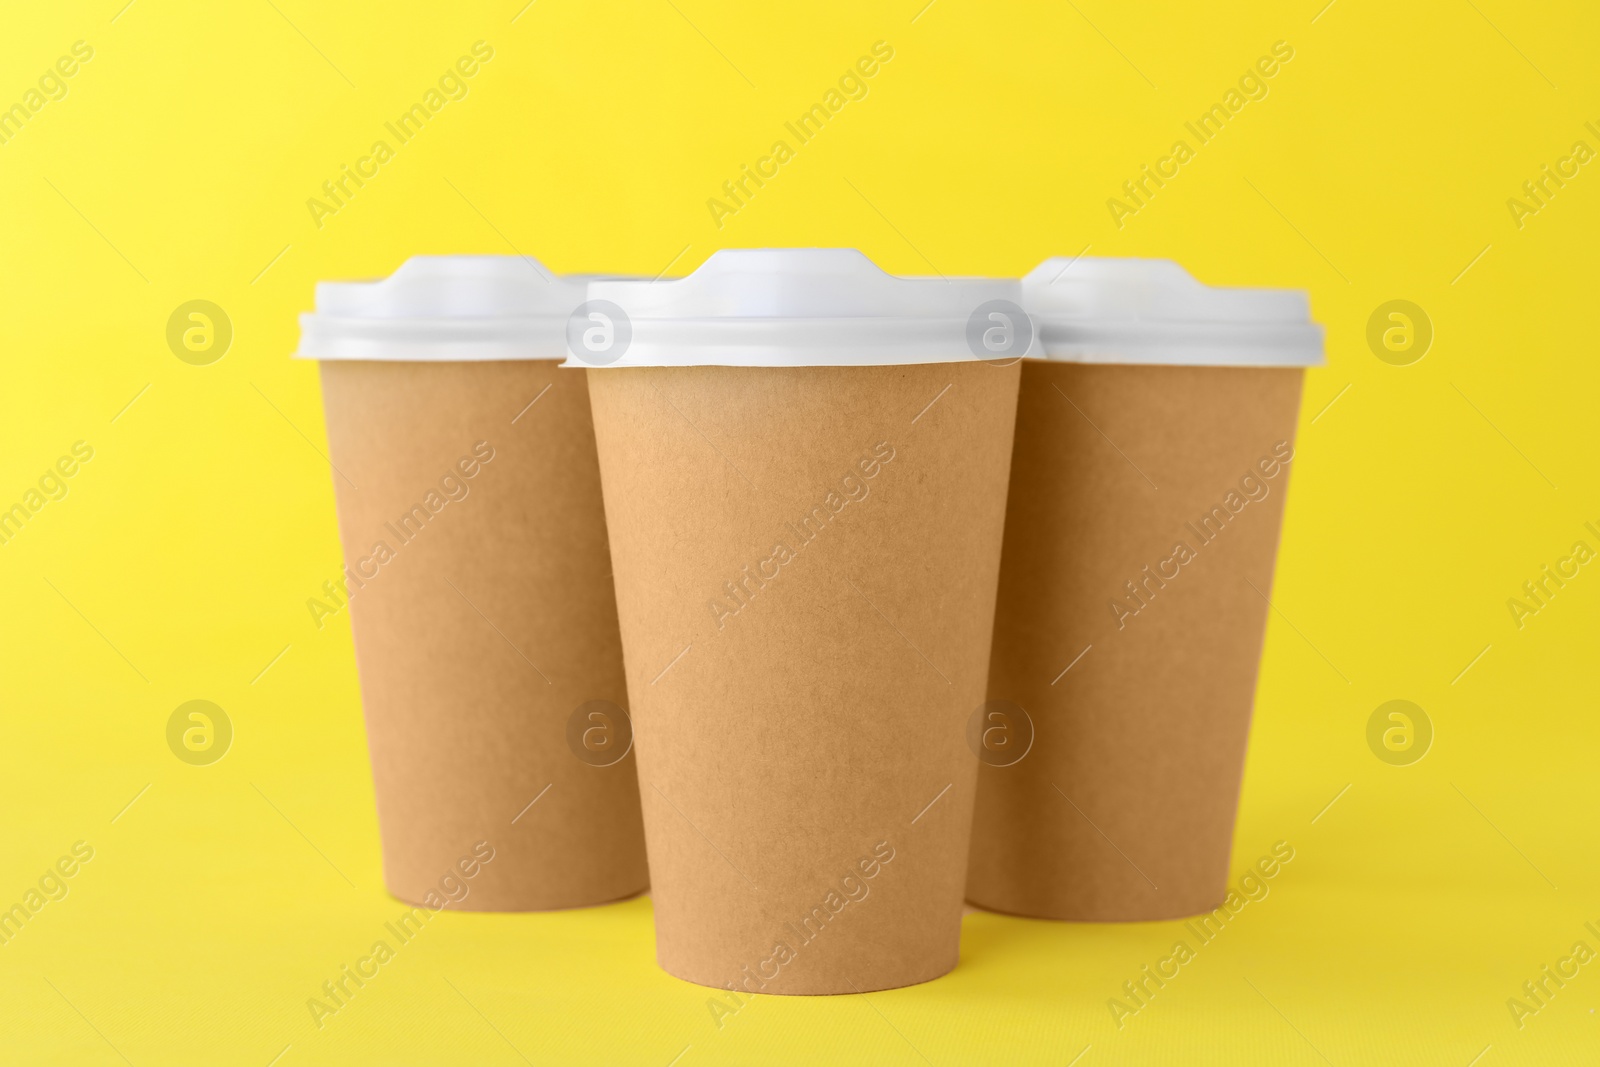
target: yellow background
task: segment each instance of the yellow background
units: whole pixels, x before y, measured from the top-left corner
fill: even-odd
[[[297,0],[8,4],[0,28],[0,105],[19,99],[80,38],[95,56],[0,152],[1,505],[16,501],[78,439],[96,454],[0,553],[1,906],[10,906],[79,839],[96,855],[0,954],[0,1062],[89,1064],[616,1063],[1388,1063],[1454,1066],[1593,1062],[1600,1054],[1600,963],[1591,963],[1519,1030],[1505,1003],[1600,921],[1596,692],[1600,567],[1587,567],[1519,631],[1505,602],[1600,522],[1593,317],[1600,164],[1591,163],[1520,229],[1505,202],[1600,123],[1599,16],[1590,5],[1454,0],[1207,4],[830,2],[774,8],[716,0],[336,5]],[[344,616],[317,632],[304,604],[341,567],[314,366],[289,359],[316,278],[386,275],[411,253],[524,252],[560,271],[686,272],[721,246],[856,245],[893,272],[1019,274],[1051,254],[1170,256],[1210,284],[1305,287],[1328,334],[1329,366],[1309,374],[1233,863],[1238,872],[1282,838],[1298,853],[1270,890],[1120,1031],[1105,1002],[1172,944],[1176,924],[1088,926],[969,914],[959,969],[931,985],[858,997],[757,1000],[718,1029],[701,990],[654,967],[649,900],[551,916],[442,915],[319,1031],[305,1002],[401,910],[383,891],[351,643]],[[720,230],[704,203],[880,39],[896,50],[869,87]],[[304,203],[480,39],[495,58],[321,230]],[[1153,200],[1118,229],[1105,204],[1280,39],[1295,57]],[[171,710],[198,697],[226,708],[237,734],[221,763],[188,767],[164,743]],[[1366,746],[1367,717],[1396,697],[1424,707],[1437,735],[1413,766],[1386,766]],[[1420,363],[1391,367],[1367,348],[1368,315],[1397,297],[1424,307],[1436,337]],[[192,298],[223,306],[236,334],[220,362],[191,367],[166,347],[167,316]]]

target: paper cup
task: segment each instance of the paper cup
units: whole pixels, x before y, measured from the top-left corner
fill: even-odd
[[[989,690],[973,730],[981,762],[967,896],[976,906],[1027,916],[1079,920],[1158,920],[1206,912],[1222,903],[1283,505],[1290,476],[1303,367],[1321,362],[1322,340],[1300,292],[1207,289],[1174,264],[1156,261],[1050,260],[1023,280],[1024,300],[1049,358],[1024,362]]]
[[[660,966],[677,977],[725,990],[722,1011],[736,1011],[747,993],[834,994],[903,986],[940,976],[956,964],[975,762],[963,739],[964,718],[984,693],[1019,368],[1006,346],[1027,345],[1014,282],[893,279],[851,250],[719,251],[688,279],[652,284],[596,283],[573,335],[574,364],[587,362],[637,742]],[[978,348],[966,343],[973,313],[981,311]]]
[[[621,655],[586,381],[581,373],[558,369],[567,316],[584,294],[583,280],[553,278],[530,260],[511,257],[418,257],[383,282],[319,284],[316,313],[304,316],[300,356],[319,359],[345,569],[322,593],[311,614],[324,628],[348,610],[355,641],[373,770],[386,883],[395,897],[431,907],[499,911],[565,908],[616,900],[646,888],[647,875]]]

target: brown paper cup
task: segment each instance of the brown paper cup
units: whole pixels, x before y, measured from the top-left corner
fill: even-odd
[[[730,1012],[746,993],[829,994],[892,988],[932,979],[955,966],[976,764],[963,738],[964,721],[984,693],[1019,368],[963,362],[901,366],[616,368],[588,371],[634,718],[660,964],[676,977],[725,990]]]
[[[989,745],[983,749],[967,895],[974,905],[1015,914],[1073,920],[1158,920],[1209,911],[1224,899],[1231,843],[1303,376],[1300,368],[1094,365],[1028,361],[1023,368],[989,692]]]
[[[550,361],[464,362],[331,361],[321,364],[328,433],[373,771],[387,886],[402,901],[472,910],[536,910],[590,905],[635,894],[648,884],[637,788],[599,482],[585,378]]]

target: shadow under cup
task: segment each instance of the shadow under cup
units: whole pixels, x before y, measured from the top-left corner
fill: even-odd
[[[591,905],[632,895],[646,887],[647,875],[619,639],[587,392],[583,375],[546,360],[431,362],[325,360],[321,370],[354,637],[374,776],[386,884],[395,896],[412,903],[469,910],[535,910]],[[574,714],[585,720],[575,736]]]

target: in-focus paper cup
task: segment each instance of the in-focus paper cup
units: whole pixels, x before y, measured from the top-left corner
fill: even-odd
[[[956,964],[976,763],[963,738],[964,719],[985,688],[1020,356],[1031,339],[1015,281],[892,278],[852,250],[718,251],[690,277],[655,283],[595,282],[569,336],[574,366],[587,364],[635,728],[660,965],[674,976],[721,989],[721,1012],[738,1011],[747,993],[836,994],[902,986],[938,977]]]
[[[1057,258],[1023,279],[1024,300],[1048,358],[1023,363],[988,703],[974,712],[972,735],[981,763],[967,896],[977,906],[1020,915],[1075,920],[1155,920],[1202,913],[1222,904],[1283,506],[1295,454],[1293,445],[1304,367],[1322,362],[1322,336],[1300,291],[1208,289],[1170,261]]]
[[[307,603],[318,629],[340,624],[348,611],[353,632],[375,785],[386,885],[407,902],[472,910],[541,910],[597,904],[635,894],[647,886],[644,844],[598,471],[584,375],[560,369],[568,314],[583,298],[585,280],[555,277],[526,257],[414,257],[384,281],[318,284],[316,312],[303,316],[299,356],[319,360],[345,567]]]

